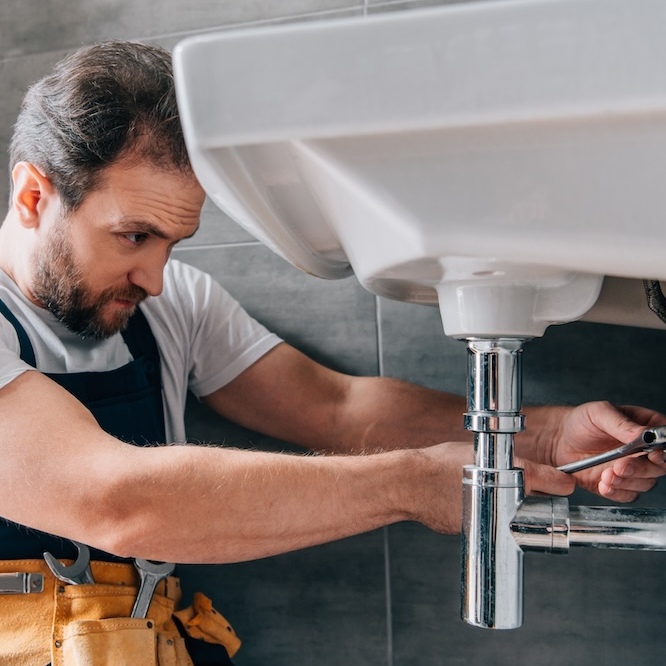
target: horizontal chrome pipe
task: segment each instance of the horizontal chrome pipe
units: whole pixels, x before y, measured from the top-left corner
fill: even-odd
[[[568,506],[567,498],[554,498],[540,499],[530,498],[523,503],[511,522],[511,531],[521,550],[558,553],[567,553],[571,546],[613,549],[666,551],[666,510],[645,508]]]
[[[547,498],[526,498],[510,522],[510,530],[518,546],[524,551],[533,551],[555,553],[569,553],[569,508],[567,498],[549,497]]]
[[[569,542],[571,546],[636,550],[666,551],[666,510],[617,507],[600,507],[572,506],[569,513]]]

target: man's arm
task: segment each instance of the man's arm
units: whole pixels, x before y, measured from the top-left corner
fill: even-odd
[[[228,385],[203,400],[220,413],[249,427],[315,450],[338,452],[354,452],[422,447],[445,441],[471,441],[471,433],[463,429],[464,398],[393,379],[346,376],[325,368],[283,343]],[[527,465],[527,461],[542,465],[555,466],[604,451],[632,440],[646,427],[666,424],[666,416],[641,407],[617,407],[606,402],[593,402],[574,408],[566,406],[525,408],[526,431],[516,436],[517,464]],[[647,457],[622,459],[575,475],[575,481],[588,490],[615,501],[628,502],[650,489],[666,471],[661,451]],[[534,468],[527,480],[530,489],[546,491],[542,486],[544,469]]]
[[[418,448],[446,441],[472,441],[471,434],[463,428],[464,398],[395,379],[371,377],[354,377],[331,370],[313,361],[286,343],[281,343],[228,385],[203,398],[203,402],[230,420],[262,433],[318,451],[334,453],[355,453],[408,448]]]
[[[365,455],[291,455],[197,446],[134,447],[103,433],[86,408],[62,388],[37,371],[28,371],[0,390],[0,515],[25,525],[67,537],[121,555],[180,562],[227,562],[258,558],[345,537],[402,520],[416,520],[437,531],[452,533],[460,530],[462,465],[473,462],[470,442],[440,444],[421,449],[405,449]],[[270,403],[274,381],[262,378],[246,384],[245,372],[236,380],[247,406],[241,409],[235,401],[233,412],[247,419],[247,425],[295,422],[290,432],[311,428],[318,433],[335,432],[332,442],[346,441],[344,426],[350,423],[358,438],[364,417],[370,425],[365,431],[381,433],[380,442],[354,439],[351,449],[404,441],[405,433],[417,432],[421,425],[412,419],[400,428],[397,424],[409,385],[401,385],[396,394],[392,389],[380,400],[364,397],[337,396],[338,406],[343,412],[361,405],[363,418],[338,414],[330,421],[320,410],[326,400],[301,386],[303,368],[299,369],[299,382],[285,381],[274,411],[264,405]],[[525,461],[527,489],[563,495],[573,491],[574,480],[551,467]],[[282,370],[284,381],[290,377],[290,367],[277,368],[259,361],[252,369]],[[391,429],[382,432],[383,422],[396,424],[397,439]],[[288,426],[278,426],[278,436],[289,436]],[[251,421],[254,408],[261,418]],[[305,396],[313,396],[312,411]],[[388,398],[398,395],[397,405]],[[302,396],[293,401],[283,396]],[[414,433],[409,442],[419,441]],[[369,405],[378,411],[373,417]],[[319,368],[309,369],[318,376]]]
[[[0,480],[3,490],[0,500],[0,515],[28,526],[65,536],[121,555],[182,562],[224,562],[253,559],[344,537],[405,519],[421,521],[440,531],[454,532],[459,529],[460,468],[470,457],[470,445],[443,445],[422,451],[401,451],[362,456],[300,456],[183,445],[144,448],[127,445],[101,431],[88,411],[66,391],[36,371],[28,371],[0,390]]]

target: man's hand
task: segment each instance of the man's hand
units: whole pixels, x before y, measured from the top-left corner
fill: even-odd
[[[414,506],[412,512],[407,514],[407,518],[417,520],[432,529],[441,533],[456,534],[461,531],[462,503],[462,479],[463,465],[474,465],[473,446],[468,442],[448,442],[411,452],[413,456],[424,458],[426,465],[417,476],[418,482],[411,485],[411,496]],[[539,493],[557,495],[569,495],[575,488],[574,478],[557,470],[550,465],[537,463],[531,460],[516,458],[514,462],[515,466],[525,469],[526,494]]]
[[[557,466],[604,452],[633,440],[647,427],[666,425],[666,416],[649,409],[633,406],[615,406],[607,402],[589,402],[574,408],[551,408],[539,430],[530,457]],[[578,485],[599,495],[618,502],[630,502],[653,487],[659,477],[666,474],[663,451],[656,451],[647,456],[640,454],[623,458],[579,472],[573,475]]]

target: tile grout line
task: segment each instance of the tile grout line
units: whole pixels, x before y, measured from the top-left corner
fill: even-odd
[[[387,666],[393,666],[393,632],[391,578],[390,546],[389,535],[389,526],[383,527],[385,580],[386,602],[387,645]]]
[[[378,372],[379,376],[384,376],[383,345],[383,341],[381,315],[381,304],[379,296],[375,296],[375,312],[376,334],[377,352]]]
[[[391,564],[390,557],[389,527],[385,526],[383,530],[384,572],[386,606],[387,652],[387,666],[393,666],[393,631],[392,608]],[[381,299],[375,295],[375,306],[377,355],[379,376],[384,376],[383,345],[383,335],[381,315]]]
[[[190,36],[204,35],[213,32],[262,27],[306,19],[318,19],[335,18],[344,12],[359,11],[350,5],[349,7],[315,11],[300,12],[267,18],[257,18],[228,23],[222,23],[211,27],[193,28],[149,35],[129,37],[125,38],[133,41],[148,42],[154,42],[170,39],[183,39]],[[54,54],[69,53],[80,46],[79,42],[57,48],[48,49],[44,51],[35,51],[24,53],[0,53],[0,63],[11,62],[25,57],[36,56],[48,56]],[[85,43],[92,43],[105,40],[111,37],[102,37]],[[363,0],[362,10],[365,16],[368,0]]]
[[[339,16],[344,16],[343,12],[358,11],[351,6],[347,8],[342,8],[309,12],[305,12],[272,17],[263,19],[259,18],[217,25],[210,27],[189,29],[185,31],[177,31],[169,33],[164,33],[142,39],[151,40],[182,38],[191,36],[204,35],[213,32],[224,32],[228,31],[267,27],[274,25],[284,25],[304,19],[317,19],[336,18]]]
[[[259,241],[253,241],[248,241],[217,242],[208,244],[204,243],[200,244],[184,245],[174,248],[172,255],[175,257],[178,254],[190,251],[216,249],[224,249],[246,247],[266,246]]]

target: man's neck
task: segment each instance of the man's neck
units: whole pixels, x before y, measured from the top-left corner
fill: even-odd
[[[11,251],[11,247],[13,244],[9,230],[12,224],[11,216],[11,212],[8,212],[0,228],[0,268],[13,279],[9,258]]]
[[[30,285],[30,258],[28,249],[17,235],[17,229],[18,221],[13,217],[11,209],[0,227],[0,267],[12,281],[14,281],[26,298],[39,307],[44,306],[34,298]]]

